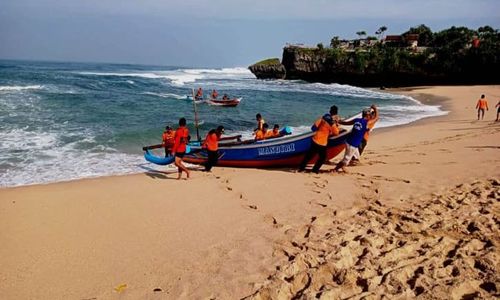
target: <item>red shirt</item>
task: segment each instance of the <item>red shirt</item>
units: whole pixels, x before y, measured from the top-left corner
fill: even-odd
[[[172,149],[172,153],[182,153],[186,151],[186,146],[188,142],[188,140],[189,130],[185,127],[179,127],[175,132],[174,141],[174,145]]]
[[[209,151],[217,151],[218,149],[218,140],[219,140],[216,133],[211,133],[213,134],[208,133],[210,134],[207,134],[204,144]]]

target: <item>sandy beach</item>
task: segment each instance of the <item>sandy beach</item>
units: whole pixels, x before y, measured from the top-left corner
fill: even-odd
[[[51,184],[0,189],[0,299],[348,299],[377,299],[383,296],[405,298],[499,298],[500,291],[500,122],[494,122],[496,114],[494,106],[500,97],[500,86],[458,86],[454,87],[427,87],[389,91],[412,96],[427,104],[440,105],[450,113],[445,116],[428,118],[403,126],[376,130],[372,133],[360,165],[348,168],[348,174],[330,173],[340,156],[324,167],[321,174],[295,173],[290,170],[266,170],[217,168],[210,174],[194,171],[191,180],[174,181],[176,174],[153,172],[127,176],[106,177]],[[476,121],[475,103],[481,94],[486,94],[490,107],[484,120]]]

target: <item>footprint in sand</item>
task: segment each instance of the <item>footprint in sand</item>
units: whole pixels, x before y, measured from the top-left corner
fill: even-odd
[[[421,164],[421,162],[415,161],[411,161],[407,162],[403,162],[400,164],[405,165],[416,165]]]

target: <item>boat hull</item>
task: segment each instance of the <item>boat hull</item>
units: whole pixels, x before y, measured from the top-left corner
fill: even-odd
[[[266,140],[248,145],[228,146],[220,145],[219,150],[219,157],[218,166],[252,168],[292,167],[299,166],[311,145],[313,133],[307,133],[293,137],[284,137],[270,140]],[[345,149],[345,142],[348,132],[343,133],[329,139],[327,147],[327,160],[334,158]],[[192,146],[192,153],[188,154],[184,157],[184,161],[193,164],[204,164],[207,160],[207,154],[205,150],[196,146]],[[317,160],[317,157],[313,157],[308,163],[311,164]]]

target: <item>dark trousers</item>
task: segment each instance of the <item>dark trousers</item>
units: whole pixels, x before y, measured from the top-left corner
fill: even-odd
[[[318,154],[318,158],[312,170],[318,174],[319,170],[324,163],[326,159],[327,150],[327,146],[322,146],[317,144],[313,141],[311,142],[311,146],[310,148],[306,154],[299,168],[300,172],[301,171],[305,170],[305,168],[308,162],[313,158],[315,154]]]
[[[205,169],[206,171],[210,171],[212,167],[216,165],[218,161],[218,151],[213,151],[207,150],[208,157],[207,161],[205,165]]]
[[[358,148],[360,156],[361,156],[361,155],[363,152],[367,144],[367,140],[363,138],[363,139],[359,147]]]

